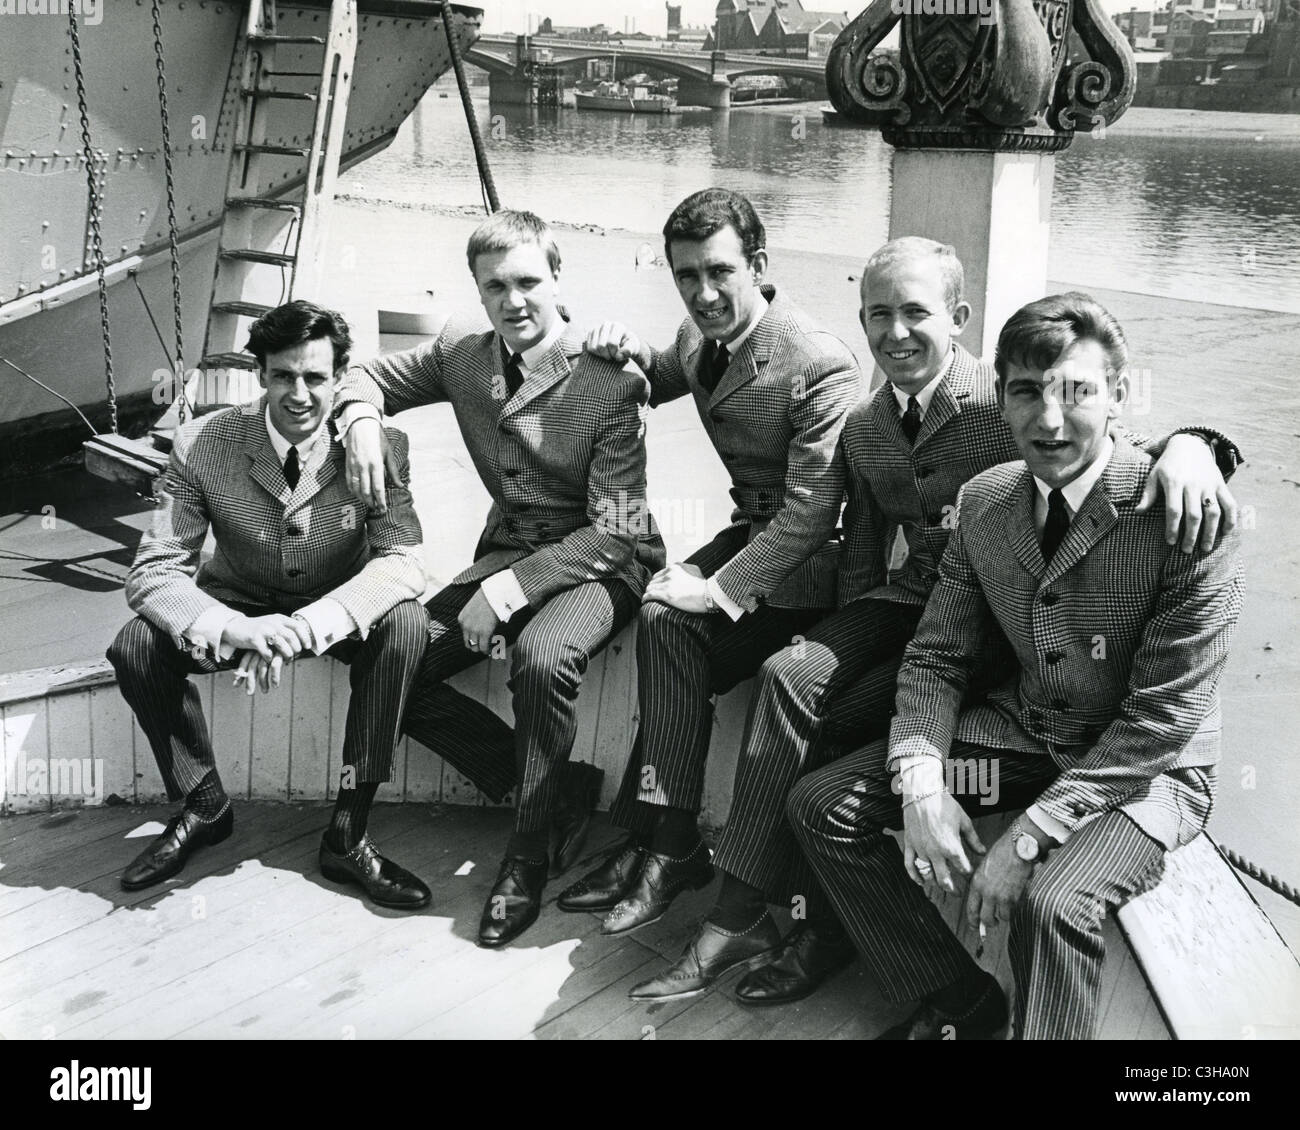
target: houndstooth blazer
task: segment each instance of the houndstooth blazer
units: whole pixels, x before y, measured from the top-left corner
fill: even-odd
[[[843,524],[843,550],[840,563],[838,605],[866,596],[923,606],[934,584],[954,521],[958,490],[973,476],[998,464],[1019,459],[1019,452],[997,403],[993,365],[977,360],[955,342],[952,366],[937,387],[914,444],[909,443],[903,431],[896,399],[888,382],[849,413],[840,438],[847,474],[847,501]],[[1190,427],[1172,433],[1189,432],[1214,441],[1221,472],[1229,478],[1241,457],[1233,443],[1209,428]],[[1115,430],[1131,444],[1158,458],[1168,438],[1154,439],[1119,424]],[[908,546],[907,562],[890,575],[886,562],[900,525]]]
[[[650,378],[652,406],[691,394],[705,430],[732,477],[733,524],[748,527],[748,544],[714,575],[722,589],[740,606],[751,612],[762,602],[788,608],[830,608],[835,603],[835,572],[839,546],[835,531],[843,499],[844,467],[837,445],[845,415],[863,393],[862,379],[853,353],[836,337],[815,327],[811,320],[769,286],[762,289],[771,306],[737,352],[711,395],[698,379],[708,357],[703,336],[690,318],[684,321],[671,347],[654,352]]]
[[[419,598],[425,587],[421,528],[408,489],[389,483],[389,513],[368,512],[344,485],[344,450],[331,436],[316,443],[294,490],[290,490],[266,429],[265,397],[249,404],[219,411],[187,424],[177,433],[151,529],[142,539],[126,585],[126,598],[132,610],[169,632],[182,647],[184,634],[204,610],[219,604],[248,604],[288,614],[326,595],[338,601],[364,632],[402,600]],[[388,429],[389,442],[407,465],[407,438],[399,430]],[[200,554],[210,528],[215,538],[215,556],[200,566]]]
[[[534,609],[559,592],[590,581],[619,577],[639,595],[666,558],[663,543],[646,503],[645,405],[649,393],[643,377],[583,352],[581,336],[570,330],[546,352],[517,393],[505,401],[500,337],[453,318],[433,341],[350,368],[335,397],[336,410],[363,401],[388,414],[440,401],[450,401],[472,461],[493,502],[472,565],[452,581],[472,584],[510,567]]]
[[[1162,507],[1140,515],[1135,509],[1150,469],[1150,457],[1117,438],[1113,458],[1073,519],[1051,565],[1044,565],[1033,517],[1034,480],[1023,462],[1004,464],[973,477],[959,495],[957,524],[941,563],[939,579],[903,660],[890,739],[890,759],[917,753],[945,756],[955,741],[1052,757],[1062,773],[1037,800],[1047,812],[1071,830],[1109,809],[1123,809],[1150,835],[1170,849],[1195,837],[1208,817],[1222,732],[1217,687],[1242,601],[1242,572],[1237,534],[1228,535],[1212,552],[1187,555],[1165,543]],[[958,713],[978,645],[998,628],[1013,649],[1019,670],[980,705]]]

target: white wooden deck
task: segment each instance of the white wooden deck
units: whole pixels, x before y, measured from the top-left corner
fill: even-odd
[[[0,1036],[7,1039],[144,1038],[242,1038],[835,1039],[869,1038],[898,1018],[860,966],[846,971],[805,1002],[776,1008],[746,1010],[729,995],[736,975],[694,1000],[650,1006],[628,1001],[626,991],[673,959],[712,900],[712,889],[683,896],[662,921],[625,939],[601,938],[598,915],[568,915],[554,909],[553,896],[585,866],[549,884],[543,916],[518,942],[502,951],[480,950],[472,940],[510,822],[504,810],[440,805],[380,805],[371,829],[383,849],[422,876],[433,890],[433,905],[415,916],[380,910],[318,876],[315,856],[328,811],[322,804],[239,804],[234,837],[197,855],[181,876],[153,891],[123,892],[117,875],[169,813],[168,806],[121,806],[9,817],[0,824]],[[1167,1038],[1167,1031],[1130,955],[1113,930],[1104,994],[1107,1038]],[[1008,980],[1000,946],[985,955],[1002,980]],[[604,822],[592,833],[592,854],[611,841]]]

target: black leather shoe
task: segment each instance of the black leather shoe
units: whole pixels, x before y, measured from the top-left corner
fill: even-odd
[[[431,891],[418,877],[380,854],[374,842],[367,833],[351,851],[342,854],[335,852],[323,837],[318,857],[320,873],[334,882],[357,884],[375,904],[388,908],[402,910],[417,910],[429,904]]]
[[[769,962],[763,964],[744,976],[736,987],[735,996],[741,1003],[759,1006],[784,1004],[809,997],[827,978],[854,962],[856,952],[851,941],[841,928],[833,931],[820,930],[815,926],[802,921],[791,932]]]
[[[547,861],[536,863],[509,856],[503,860],[498,877],[481,916],[479,930],[479,945],[491,948],[504,946],[516,938],[535,922],[540,913],[542,892],[547,878]]]
[[[754,963],[762,960],[781,943],[780,933],[769,914],[765,912],[758,922],[742,933],[728,933],[706,919],[677,961],[665,972],[634,987],[628,994],[631,999],[637,1001],[662,1001],[685,998],[700,993],[725,973],[738,967],[752,968]]]
[[[613,850],[597,868],[560,893],[556,904],[561,911],[572,912],[609,911],[629,892],[635,883],[648,851],[629,840]]]
[[[120,880],[122,888],[129,891],[141,889],[165,880],[180,872],[190,855],[199,848],[222,842],[231,835],[233,828],[233,808],[228,802],[221,814],[213,820],[205,820],[192,810],[184,809],[169,821],[163,833],[146,847],[124,871]]]
[[[1008,1019],[1008,1007],[1006,997],[996,979],[983,973],[985,983],[983,992],[975,1003],[960,1016],[946,1016],[925,1001],[906,1021],[887,1030],[875,1039],[881,1040],[919,1040],[936,1041],[946,1039],[971,1040],[993,1040],[1004,1034]]]
[[[553,822],[550,845],[550,877],[556,877],[568,871],[579,859],[586,843],[593,813],[597,804],[605,772],[587,763],[568,763],[564,769],[561,806]]]
[[[616,935],[625,933],[656,921],[666,913],[673,899],[684,890],[706,887],[715,875],[709,850],[701,840],[686,858],[675,860],[661,853],[648,852],[636,880],[626,896],[611,909],[602,923],[602,935]]]

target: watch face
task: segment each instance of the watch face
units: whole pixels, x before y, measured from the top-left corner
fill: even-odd
[[[1037,859],[1039,852],[1039,846],[1036,839],[1028,833],[1023,833],[1017,839],[1015,845],[1017,854],[1022,860],[1029,862]]]

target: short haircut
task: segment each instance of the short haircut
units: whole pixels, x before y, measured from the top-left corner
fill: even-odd
[[[551,227],[533,212],[519,210],[501,210],[490,216],[479,225],[471,235],[467,247],[467,258],[470,271],[474,274],[478,258],[485,254],[505,252],[526,244],[534,244],[544,250],[552,274],[558,274],[561,266],[561,257]]]
[[[729,225],[734,229],[741,241],[746,261],[751,264],[757,252],[766,247],[766,231],[749,200],[734,191],[720,188],[711,188],[694,193],[679,204],[673,211],[663,229],[666,256],[671,267],[672,261],[672,242],[677,241],[703,242]]]
[[[1040,298],[1026,305],[1012,315],[1001,330],[996,347],[994,363],[999,382],[1005,381],[1008,367],[1013,364],[1021,367],[1045,372],[1054,366],[1064,351],[1078,341],[1093,340],[1102,346],[1108,362],[1107,380],[1112,386],[1128,368],[1127,343],[1122,330],[1115,318],[1090,295],[1075,291]]]
[[[250,327],[247,348],[257,360],[260,368],[265,370],[267,356],[313,340],[328,338],[332,344],[335,371],[348,366],[352,344],[349,326],[340,313],[300,299],[282,305],[262,315]]]
[[[909,236],[891,240],[871,255],[866,264],[863,275],[864,285],[867,276],[871,271],[893,267],[900,263],[933,258],[938,267],[943,287],[945,302],[950,313],[964,300],[964,270],[954,247],[925,237]]]

